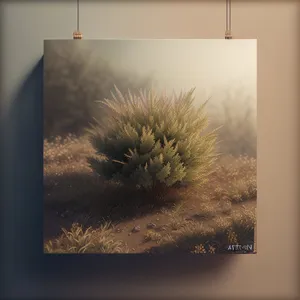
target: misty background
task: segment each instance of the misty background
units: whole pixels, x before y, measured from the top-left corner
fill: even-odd
[[[44,138],[50,139],[69,134],[82,135],[86,127],[96,118],[102,118],[104,114],[96,101],[103,100],[110,97],[115,85],[122,91],[153,88],[157,91],[169,94],[189,90],[195,87],[195,105],[197,106],[209,99],[207,109],[211,128],[222,125],[219,134],[220,141],[219,150],[223,153],[236,155],[245,154],[256,157],[256,121],[257,57],[256,40],[198,40],[194,39],[162,40],[82,40],[78,41],[70,40],[45,41],[44,56]]]

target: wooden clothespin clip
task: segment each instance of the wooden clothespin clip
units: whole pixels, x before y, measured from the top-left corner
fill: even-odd
[[[82,39],[83,38],[83,34],[79,31],[74,31],[73,34],[73,39],[75,40]]]
[[[230,30],[226,30],[225,35],[225,39],[232,39],[232,35]]]

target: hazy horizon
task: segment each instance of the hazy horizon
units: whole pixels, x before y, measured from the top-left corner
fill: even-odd
[[[237,90],[242,90],[245,95],[253,99],[251,105],[256,107],[257,71],[257,59],[256,40],[245,40],[197,39],[184,39],[114,40],[105,39],[103,40],[61,41],[45,41],[45,49],[50,45],[55,47],[63,44],[71,46],[74,52],[78,51],[87,50],[91,51],[91,57],[87,60],[85,68],[86,73],[100,59],[108,62],[112,66],[126,72],[134,73],[139,76],[153,76],[153,85],[160,91],[172,92],[174,90],[177,94],[182,90],[186,91],[194,87],[196,88],[195,95],[197,99],[203,100],[210,97],[212,102],[220,98],[220,93],[228,92],[233,93]]]

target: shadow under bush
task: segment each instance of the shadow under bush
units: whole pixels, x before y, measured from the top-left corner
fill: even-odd
[[[45,199],[45,209],[53,209],[59,214],[75,222],[79,215],[89,215],[89,221],[85,225],[98,224],[107,220],[115,222],[127,220],[159,211],[163,207],[169,207],[180,200],[178,193],[179,189],[171,188],[158,193],[135,189],[127,186],[121,185],[115,182],[104,182],[99,177],[86,173],[73,173],[71,174],[64,174],[61,176],[46,176],[44,181]]]

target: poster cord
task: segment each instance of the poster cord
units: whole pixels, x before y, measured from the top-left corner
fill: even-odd
[[[226,26],[225,35],[225,39],[232,39],[231,24],[231,0],[226,0]]]
[[[232,39],[231,24],[231,0],[226,0],[226,22],[225,39]],[[76,0],[77,2],[77,30],[73,32],[73,39],[81,39],[83,38],[83,34],[80,31],[80,0]]]
[[[79,40],[83,38],[83,34],[80,31],[80,26],[79,28],[80,24],[80,0],[76,0],[77,2],[77,30],[73,32],[73,39]]]

